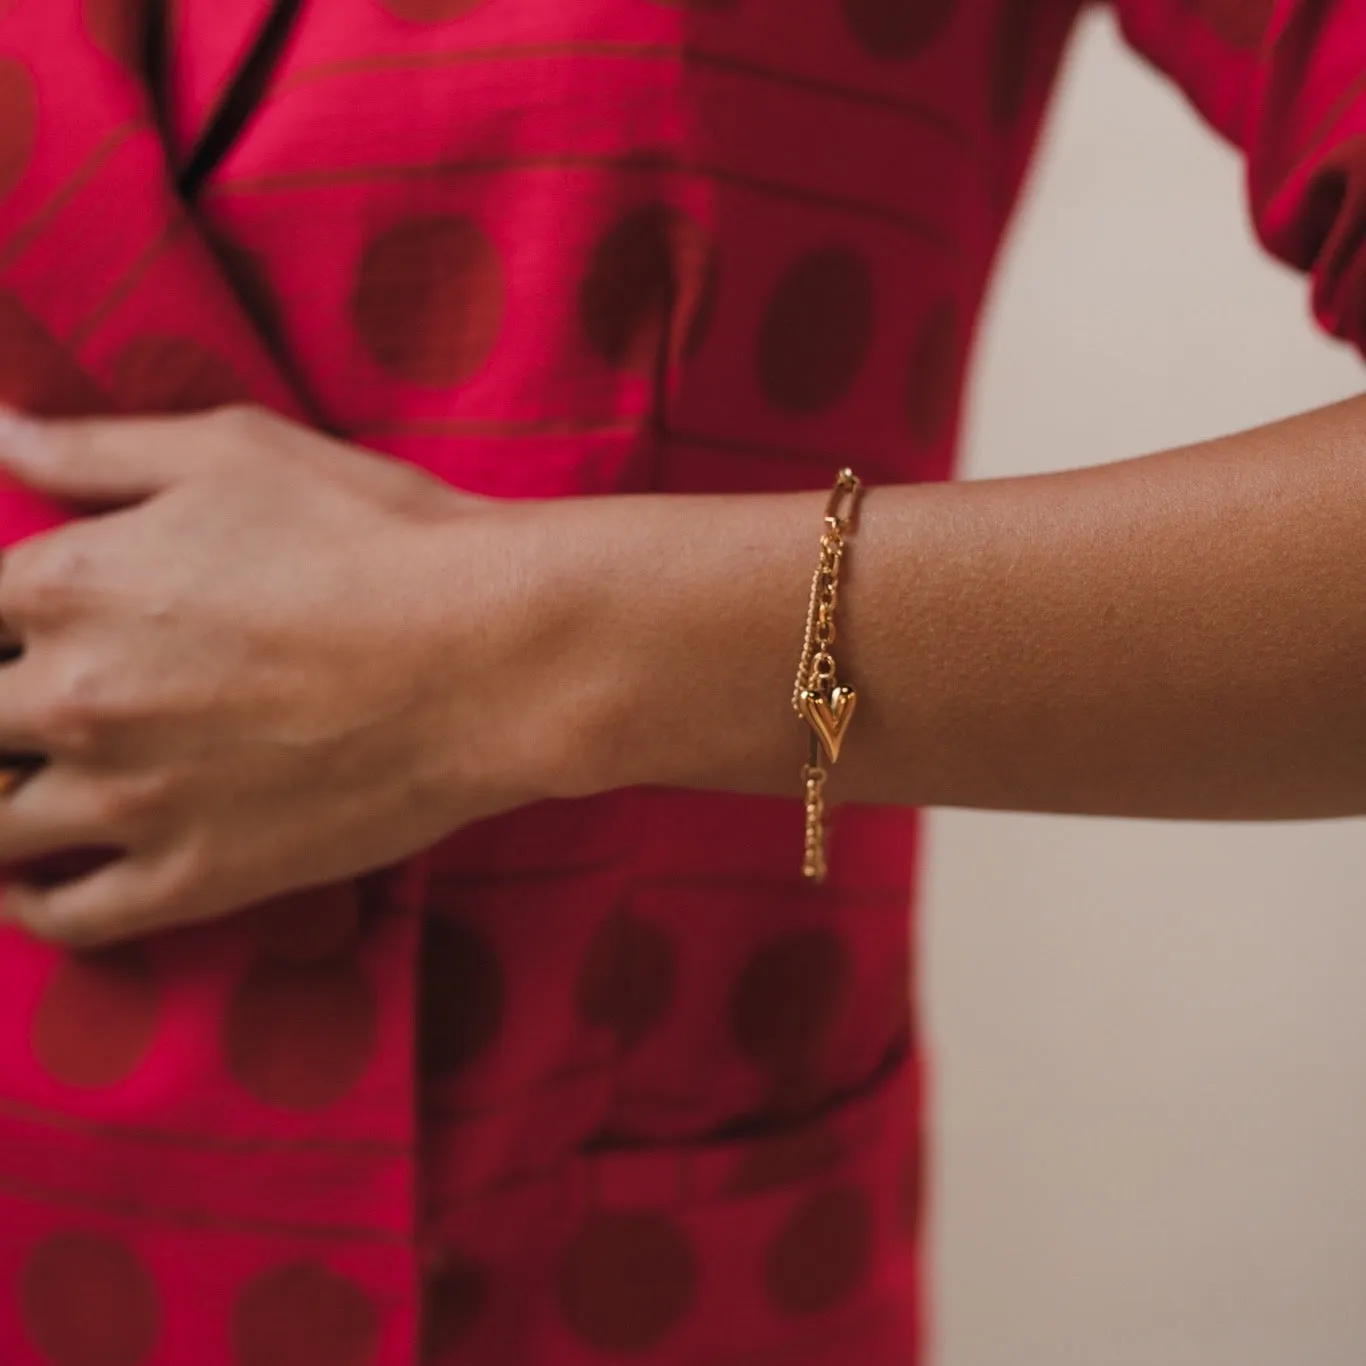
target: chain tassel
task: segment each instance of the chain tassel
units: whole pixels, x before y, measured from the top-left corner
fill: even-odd
[[[825,879],[827,870],[824,786],[829,775],[823,759],[833,766],[837,759],[858,699],[854,689],[839,684],[832,652],[836,636],[835,617],[846,535],[852,531],[856,506],[863,485],[848,468],[840,471],[825,512],[818,563],[813,579],[804,642],[792,699],[794,713],[810,727],[809,757],[802,770],[805,811],[803,876],[817,884]]]

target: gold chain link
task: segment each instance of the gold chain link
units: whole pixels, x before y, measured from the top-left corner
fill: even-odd
[[[831,764],[835,762],[857,699],[854,690],[838,684],[833,649],[836,637],[835,615],[846,535],[852,531],[861,482],[848,468],[840,471],[825,512],[817,567],[813,577],[803,645],[792,697],[793,711],[810,726],[809,757],[802,770],[805,811],[803,874],[809,880],[820,883],[827,873],[825,805],[823,791],[829,773],[820,760],[823,751]]]

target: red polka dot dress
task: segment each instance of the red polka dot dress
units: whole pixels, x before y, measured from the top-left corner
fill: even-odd
[[[799,882],[800,818],[792,802],[647,790],[534,808],[462,833],[411,865],[91,957],[71,957],[0,930],[0,1362],[5,1366],[899,1366],[921,1359],[922,1080],[908,919],[917,859],[915,815],[864,807],[840,813],[826,887]],[[461,486],[501,497],[824,486],[845,460],[874,482],[944,479],[951,471],[960,383],[988,271],[1025,167],[1078,0],[167,0],[0,0],[0,399],[46,414],[191,411],[246,398],[416,463]],[[1247,155],[1253,218],[1269,247],[1310,273],[1318,318],[1358,344],[1366,337],[1366,0],[1120,0],[1126,32]],[[12,543],[49,513],[10,494],[0,505],[0,539]]]

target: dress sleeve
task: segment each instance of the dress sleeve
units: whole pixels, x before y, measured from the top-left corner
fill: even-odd
[[[1114,0],[1125,36],[1136,50],[1176,81],[1207,120],[1245,151],[1250,210],[1259,238],[1274,255],[1310,275],[1314,313],[1324,328],[1366,353],[1366,0]]]

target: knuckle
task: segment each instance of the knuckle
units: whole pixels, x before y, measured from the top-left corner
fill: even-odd
[[[92,820],[107,829],[124,831],[143,831],[158,825],[164,816],[175,805],[170,780],[160,773],[124,777],[101,784],[90,797]]]
[[[88,557],[79,548],[71,546],[64,537],[48,540],[40,539],[22,544],[6,554],[4,567],[5,593],[9,605],[31,616],[59,615],[68,611],[80,600],[90,572]]]
[[[169,911],[174,911],[177,918],[191,918],[197,915],[205,902],[207,887],[211,881],[212,867],[207,849],[202,842],[190,839],[164,858],[156,876],[154,894],[157,902]]]
[[[92,754],[98,747],[100,730],[97,724],[87,713],[66,703],[50,701],[36,708],[34,720],[35,729],[49,752],[78,756]]]
[[[108,725],[107,692],[101,672],[90,664],[69,664],[50,679],[45,697],[35,707],[35,726],[55,751],[76,755],[89,754],[99,749]]]
[[[106,782],[96,786],[86,799],[88,818],[93,827],[109,834],[128,831],[139,827],[148,813],[146,806],[131,784]]]
[[[261,439],[274,420],[271,414],[261,407],[246,403],[238,403],[219,408],[212,413],[212,421],[224,438],[237,442],[253,443]]]

